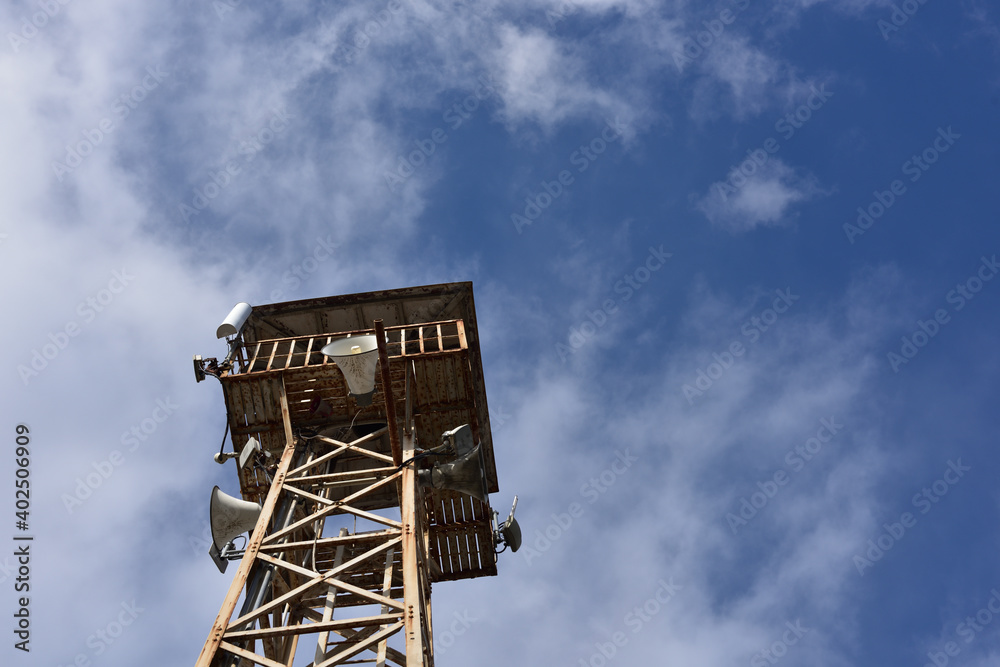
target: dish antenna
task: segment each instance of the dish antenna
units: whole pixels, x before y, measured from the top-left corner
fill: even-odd
[[[508,517],[505,522],[495,529],[494,534],[495,542],[499,544],[504,544],[506,549],[508,546],[512,552],[516,552],[520,547],[522,542],[521,530],[518,523],[514,517],[518,499],[519,498],[515,495],[512,508]],[[493,514],[494,526],[499,515],[495,510]]]

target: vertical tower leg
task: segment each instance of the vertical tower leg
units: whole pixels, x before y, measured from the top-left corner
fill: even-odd
[[[407,663],[408,667],[431,665],[429,646],[425,646],[426,622],[429,610],[428,597],[424,590],[425,578],[422,574],[423,565],[426,561],[421,552],[424,546],[421,521],[422,495],[417,479],[417,473],[411,464],[402,469],[402,490],[401,507],[403,528],[402,557],[404,592],[404,620]],[[415,439],[412,432],[403,436],[403,460],[407,461],[413,458],[415,451]]]
[[[283,383],[279,383],[279,402],[283,420],[286,440],[286,445],[272,484],[253,532],[248,543],[242,560],[208,638],[196,663],[196,667],[209,667],[223,642],[223,638],[249,573],[265,535],[280,494],[283,482],[291,464],[295,448],[295,443],[292,430],[287,398]]]
[[[386,551],[385,567],[384,571],[382,595],[388,598],[391,592],[392,584],[394,548]],[[382,640],[379,644],[377,652],[376,663],[376,667],[385,667],[387,655],[387,640]],[[389,613],[391,609],[383,604],[380,611],[384,615]]]
[[[328,589],[322,620],[325,622],[332,620],[336,602],[336,588],[331,585]],[[315,656],[315,663],[321,662],[324,658],[327,649],[327,645],[329,634],[328,630],[319,634]],[[337,546],[334,561],[334,567],[339,567],[343,562],[344,546]],[[340,528],[339,537],[343,538],[347,536],[348,532],[347,528]],[[322,533],[322,529],[319,529],[318,535]]]

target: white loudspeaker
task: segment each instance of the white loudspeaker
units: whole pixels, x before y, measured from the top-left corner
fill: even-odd
[[[350,337],[334,341],[322,348],[321,352],[332,359],[343,373],[347,382],[350,392],[355,398],[359,406],[371,406],[375,385],[375,373],[378,361],[378,348],[376,335],[363,335]]]
[[[214,547],[221,552],[227,544],[240,534],[251,531],[255,528],[261,509],[256,503],[242,500],[228,495],[215,486],[212,492],[210,504],[210,524]]]

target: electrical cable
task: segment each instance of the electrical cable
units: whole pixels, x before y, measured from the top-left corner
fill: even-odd
[[[224,433],[220,447],[220,453],[219,451],[220,457],[224,452],[225,442],[229,432],[229,421],[227,417],[226,424]]]
[[[450,452],[434,452],[429,450],[420,453],[410,459],[404,461],[396,467],[397,471],[412,463],[428,456],[446,456],[450,455]]]
[[[226,425],[219,452],[220,456],[224,454],[224,450],[226,439],[228,435],[229,429],[229,423],[228,416],[227,414]],[[225,392],[225,386],[222,382],[221,378],[217,375],[213,373],[206,371],[205,374],[216,378],[220,383],[220,387],[223,392],[223,396],[224,404],[226,399]]]

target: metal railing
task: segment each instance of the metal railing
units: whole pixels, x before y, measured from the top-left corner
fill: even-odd
[[[317,367],[334,364],[321,351],[328,343],[351,336],[374,334],[374,330],[355,331],[265,340],[243,344],[240,353],[234,361],[234,374],[248,374],[278,371],[294,368]],[[387,349],[390,358],[414,358],[440,355],[469,349],[463,320],[447,320],[438,322],[386,327]]]

